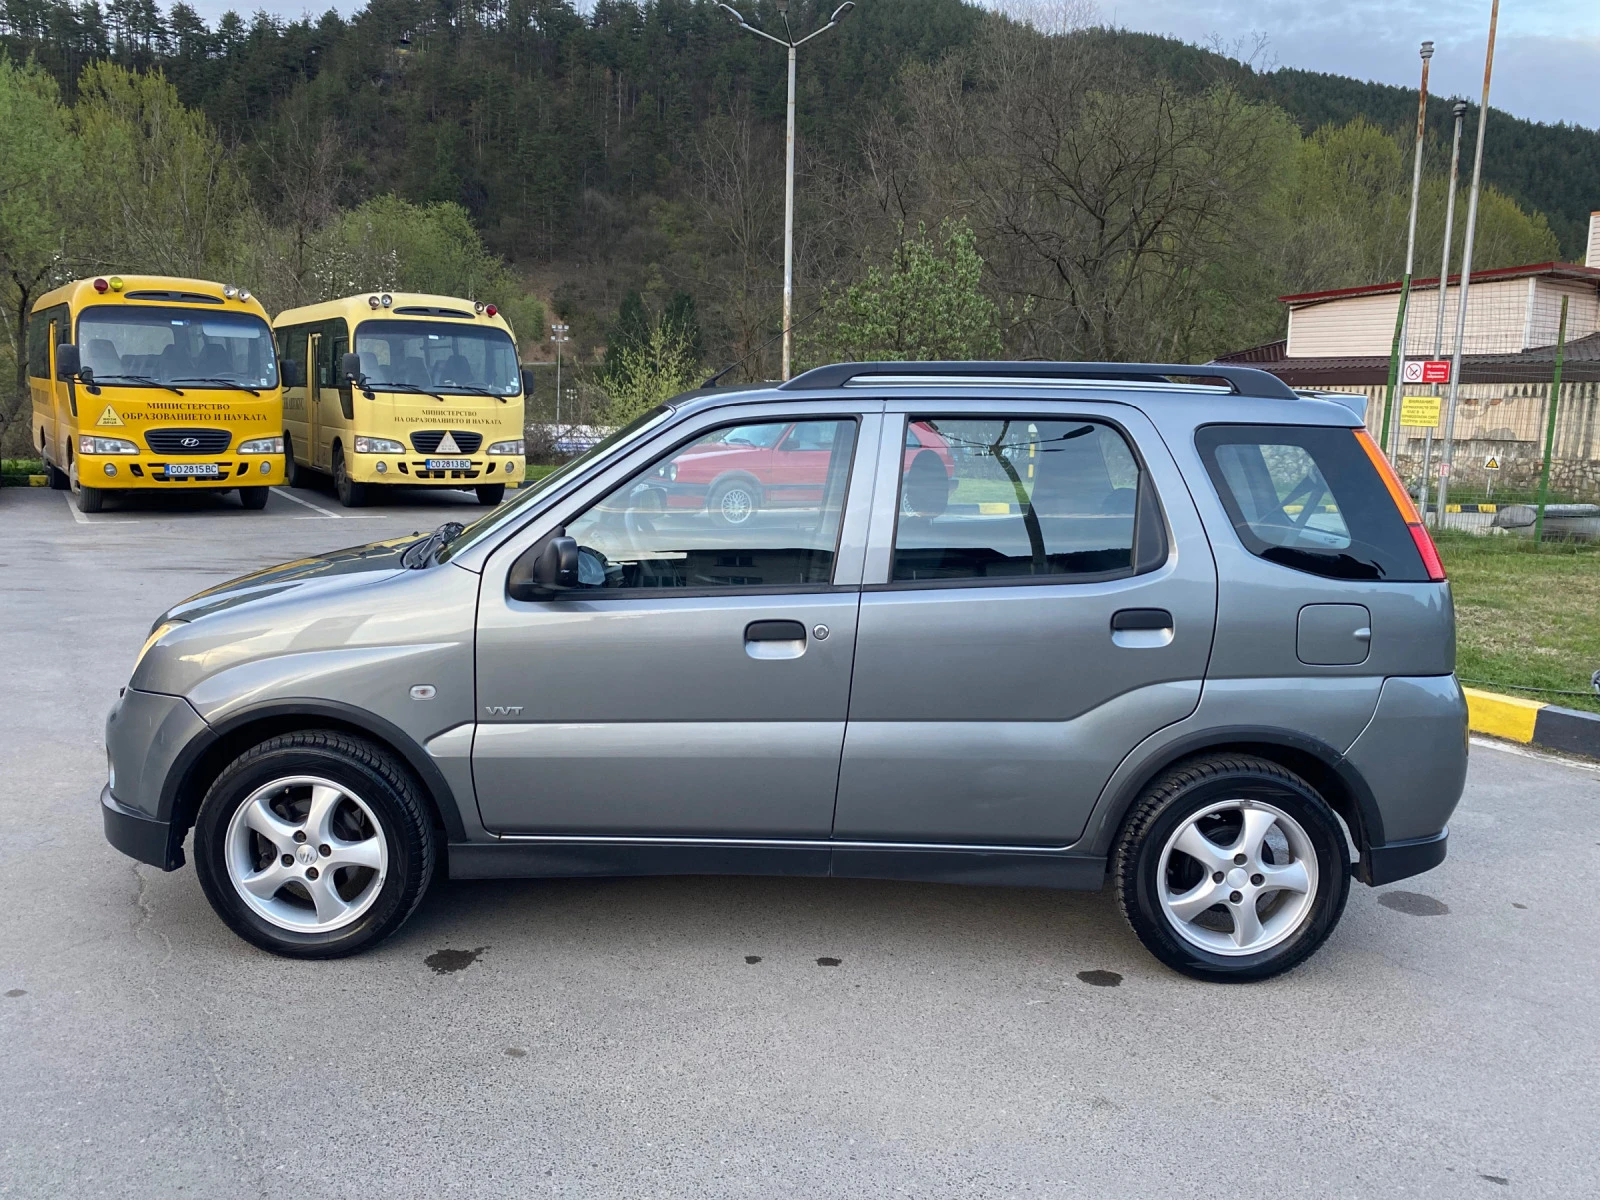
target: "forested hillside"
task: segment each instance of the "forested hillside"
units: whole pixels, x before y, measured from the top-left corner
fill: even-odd
[[[0,302],[13,348],[25,298],[62,273],[152,266],[247,278],[273,307],[339,290],[416,283],[496,292],[521,315],[525,356],[546,350],[543,303],[571,321],[580,357],[599,355],[627,297],[637,351],[670,306],[697,313],[692,369],[740,358],[747,376],[775,370],[781,264],[783,51],[738,29],[710,0],[600,0],[582,14],[567,0],[374,0],[354,16],[290,22],[228,15],[211,29],[183,2],[161,10],[153,0],[3,0],[0,120],[34,122],[38,134],[0,152],[0,167],[34,183],[0,194]],[[1275,335],[1279,292],[1368,281],[1400,270],[1409,179],[1405,139],[1416,105],[1404,90],[1291,70],[1265,71],[1172,40],[1089,28],[1048,35],[959,0],[863,0],[840,26],[801,51],[797,306],[815,357],[852,340],[832,333],[845,289],[898,262],[943,262],[953,278],[975,278],[1007,355],[1201,357]],[[1487,265],[1576,254],[1588,208],[1600,205],[1600,133],[1524,122],[1493,114],[1478,262]],[[1444,100],[1433,103],[1420,270],[1438,260],[1449,115]],[[162,234],[198,219],[184,194],[161,196],[174,171],[199,166],[224,202],[207,209],[204,233]],[[789,19],[798,31],[821,24],[834,4],[795,0]],[[743,6],[768,28],[782,20],[770,0]],[[27,211],[5,229],[5,204]],[[34,177],[60,163],[54,184]]]

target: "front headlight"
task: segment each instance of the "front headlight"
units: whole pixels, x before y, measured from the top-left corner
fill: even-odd
[[[284,439],[280,436],[249,440],[241,443],[237,448],[237,452],[241,454],[282,454],[284,450]]]
[[[357,435],[354,439],[354,448],[357,453],[390,454],[401,454],[405,452],[403,445],[396,440],[362,436]]]
[[[160,623],[151,632],[139,650],[133,665],[133,672],[136,672],[143,659],[151,648],[165,635],[185,622],[173,620]]]
[[[101,437],[90,435],[79,435],[78,454],[85,455],[133,455],[138,453],[138,447],[130,441],[114,438]]]
[[[516,456],[522,456],[525,451],[525,444],[523,438],[492,443],[487,451],[491,455],[503,456],[507,455]]]

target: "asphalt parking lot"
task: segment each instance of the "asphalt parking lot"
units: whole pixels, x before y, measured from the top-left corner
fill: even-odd
[[[1600,1194],[1600,904],[1600,770],[1478,745],[1444,867],[1380,891],[1355,886],[1341,929],[1307,966],[1267,985],[1224,987],[1195,983],[1159,967],[1123,925],[1110,896],[847,881],[728,879],[438,883],[400,934],[361,958],[319,964],[277,960],[235,939],[209,911],[190,868],[169,875],[122,857],[104,842],[96,795],[104,778],[103,718],[154,616],[176,599],[260,565],[460,519],[479,511],[471,495],[393,497],[386,506],[348,513],[326,494],[275,491],[265,512],[245,513],[234,498],[183,498],[78,515],[61,492],[0,490],[0,642],[6,667],[0,738],[0,1195],[34,1197],[1014,1196],[1572,1196]]]

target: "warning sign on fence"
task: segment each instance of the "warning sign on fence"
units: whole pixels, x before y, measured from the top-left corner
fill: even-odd
[[[1402,365],[1402,382],[1409,384],[1416,383],[1449,383],[1451,361],[1447,359],[1440,360],[1408,359]]]
[[[1401,401],[1399,421],[1401,426],[1439,429],[1442,403],[1441,397],[1424,395],[1403,395]]]
[[[1484,469],[1490,471],[1498,471],[1502,468],[1499,456],[1491,455],[1485,458]]]

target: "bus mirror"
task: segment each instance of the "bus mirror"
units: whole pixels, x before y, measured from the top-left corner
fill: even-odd
[[[535,377],[533,371],[527,367],[523,367],[520,372],[522,389],[525,398],[531,398],[534,391],[534,383]]]
[[[304,364],[296,360],[286,359],[280,361],[280,373],[282,386],[291,388],[305,386],[306,378]]]
[[[81,368],[80,355],[78,346],[71,343],[59,343],[56,350],[56,370],[57,378],[63,380],[69,380],[78,376]]]
[[[343,355],[341,359],[341,381],[347,383],[359,383],[363,381],[363,376],[359,354],[351,352]]]

